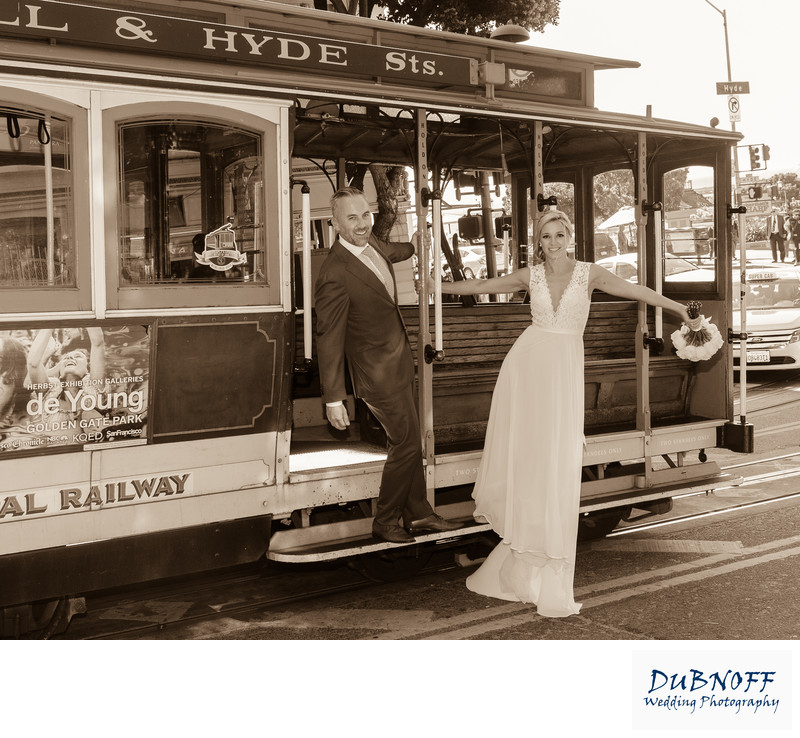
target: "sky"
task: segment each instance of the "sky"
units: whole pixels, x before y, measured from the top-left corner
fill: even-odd
[[[714,7],[706,0],[561,0],[559,23],[531,36],[531,45],[640,62],[640,68],[603,70],[595,73],[595,106],[603,110],[644,115],[649,103],[655,117],[706,125],[717,116],[720,128],[730,129],[726,95],[716,95],[716,83],[728,80],[723,17],[720,11],[726,11],[732,81],[749,81],[751,93],[741,95],[741,121],[734,124],[744,137],[740,145],[765,144],[771,148],[768,169],[759,173],[762,178],[783,171],[800,171],[800,138],[794,134],[800,127],[800,95],[795,74],[800,68],[800,2],[796,0],[712,0]],[[747,158],[739,156],[741,166]]]

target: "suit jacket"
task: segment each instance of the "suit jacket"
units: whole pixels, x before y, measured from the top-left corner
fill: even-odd
[[[772,221],[773,216],[771,213],[767,220],[767,227],[770,234],[775,233],[779,234],[782,238],[784,235],[784,216],[779,214],[777,217],[777,225],[774,229],[772,226],[773,220]]]
[[[317,349],[323,400],[328,403],[346,398],[344,361],[347,357],[355,393],[366,400],[389,396],[406,387],[414,379],[414,361],[406,331],[396,299],[392,300],[383,284],[373,271],[351,253],[337,240],[333,245],[320,270],[315,289],[316,331]],[[415,252],[412,243],[385,243],[371,236],[370,242],[378,253],[384,257],[394,278],[392,263],[405,260]]]

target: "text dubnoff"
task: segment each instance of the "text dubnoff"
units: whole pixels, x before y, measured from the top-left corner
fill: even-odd
[[[634,686],[633,701],[634,723],[639,727],[665,726],[682,727],[772,727],[791,719],[791,661],[786,653],[737,654],[726,659],[719,654],[704,658],[689,654],[652,654],[650,658],[634,657]]]
[[[668,674],[658,669],[652,669],[649,689],[643,699],[647,707],[669,710],[687,710],[692,713],[704,709],[724,709],[738,713],[742,710],[750,710],[755,714],[761,709],[777,711],[780,700],[769,696],[768,685],[774,683],[775,671],[733,671],[729,669],[721,674],[717,671],[707,674],[701,670],[691,668],[687,674]]]

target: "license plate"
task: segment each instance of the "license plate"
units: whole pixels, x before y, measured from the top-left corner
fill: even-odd
[[[762,363],[769,363],[770,359],[770,355],[769,351],[764,350],[762,351],[747,351],[747,364]]]

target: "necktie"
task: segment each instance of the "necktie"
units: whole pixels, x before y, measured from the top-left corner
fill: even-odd
[[[367,256],[377,269],[383,282],[389,296],[394,300],[394,284],[390,270],[384,259],[379,255],[371,245],[367,244],[363,253]]]

